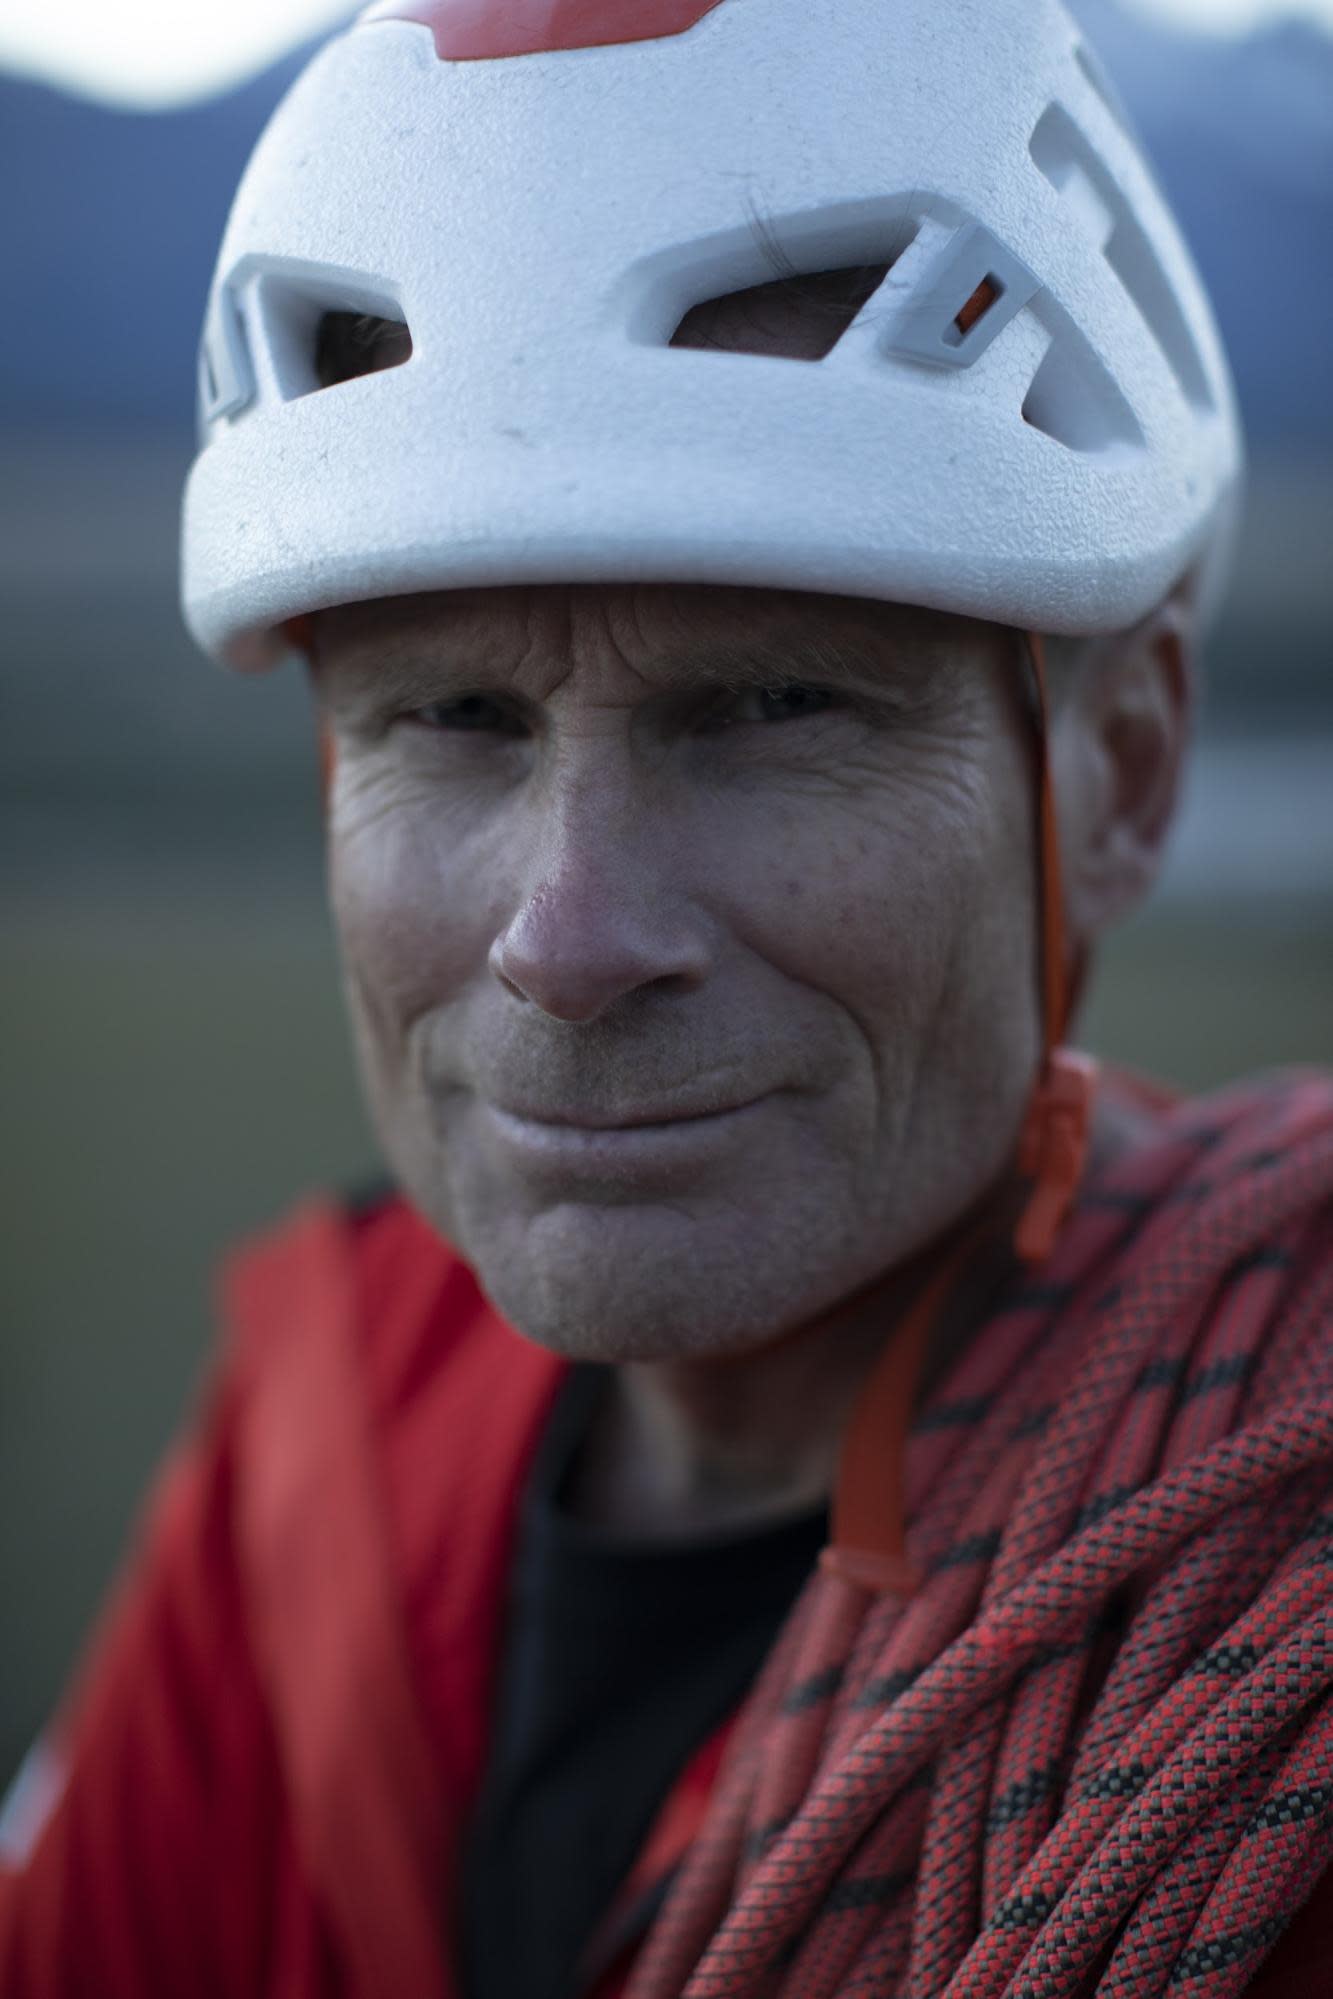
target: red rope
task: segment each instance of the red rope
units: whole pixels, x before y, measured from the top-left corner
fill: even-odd
[[[828,1566],[812,1575],[740,1723],[705,1821],[634,1970],[632,1999],[848,1999],[859,1993],[926,1999],[1157,1999],[1180,1968],[1195,1999],[1238,1994],[1333,1852],[1333,1165],[1333,1098],[1315,1081],[1257,1101],[1235,1097],[1219,1129],[1202,1135],[1183,1118],[1146,1163],[1109,1176],[1065,1228],[1042,1293],[1074,1292],[1063,1311],[1018,1296],[917,1416],[907,1456],[907,1554],[921,1581],[877,1593]],[[1152,1209],[1128,1247],[1115,1252],[1136,1198]]]

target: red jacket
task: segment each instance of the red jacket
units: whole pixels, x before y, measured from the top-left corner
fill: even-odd
[[[131,1560],[52,1732],[68,1778],[21,1872],[0,1876],[0,1991],[6,1999],[298,1999],[452,1999],[459,1841],[482,1776],[506,1571],[520,1488],[565,1364],[518,1335],[489,1308],[470,1271],[400,1199],[359,1220],[316,1200],[228,1264],[222,1285],[225,1340],[198,1419],[163,1468]],[[1333,1883],[1327,1877],[1248,1989],[1249,1999],[1326,1999],[1333,1990]],[[634,1874],[646,1883],[681,1850],[700,1819],[725,1731],[701,1747],[664,1806]],[[633,1955],[633,1942],[597,1985],[596,1999],[615,1999]]]

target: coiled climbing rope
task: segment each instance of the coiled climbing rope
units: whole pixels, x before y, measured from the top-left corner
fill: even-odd
[[[876,1590],[822,1565],[799,1598],[735,1729],[706,1817],[633,1971],[628,1999],[1087,1999],[1158,1999],[1169,1990],[1202,1999],[1239,1995],[1333,1854],[1333,1089],[1315,1078],[1209,1101],[1206,1128],[1186,1111],[1148,1158],[1110,1172],[1071,1218],[1039,1282],[1019,1291],[919,1412],[906,1447],[907,1552],[919,1585]]]

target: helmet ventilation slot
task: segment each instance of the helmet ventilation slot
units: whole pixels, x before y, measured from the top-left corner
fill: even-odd
[[[1031,382],[1021,412],[1024,421],[1070,450],[1082,453],[1108,453],[1119,447],[1140,448],[1144,442],[1143,431],[1132,409],[1110,373],[1076,329],[1070,326],[1055,335]]]
[[[685,312],[668,344],[673,347],[766,355],[796,360],[817,361],[829,354],[882,285],[893,265],[889,261],[806,273],[796,272],[699,302]]]
[[[404,364],[413,354],[412,338],[395,287],[363,274],[269,258],[246,259],[232,274],[223,292],[233,300],[238,319],[247,329],[262,398],[291,403],[348,381]]]
[[[1033,161],[1093,239],[1099,243],[1107,263],[1137,309],[1192,407],[1207,411],[1214,406],[1205,371],[1180,306],[1148,236],[1134,214],[1130,202],[1088,138],[1060,104],[1051,103],[1034,129],[1029,148]]]
[[[1087,81],[1110,114],[1126,134],[1137,141],[1131,119],[1124,102],[1099,57],[1086,44],[1080,43],[1075,48],[1075,58]]]
[[[411,333],[405,321],[374,314],[332,309],[322,314],[317,323],[315,341],[315,371],[317,386],[322,389],[402,365],[412,356],[413,346]]]
[[[201,430],[225,418],[235,417],[253,401],[256,387],[254,366],[246,330],[231,287],[224,285],[216,288],[209,305],[200,348],[198,371],[198,414]]]

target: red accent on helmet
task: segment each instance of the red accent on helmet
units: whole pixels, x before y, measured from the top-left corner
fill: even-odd
[[[402,20],[428,26],[433,32],[439,57],[446,60],[484,59],[622,43],[673,36],[689,30],[722,0],[380,0],[361,17],[363,22]]]

